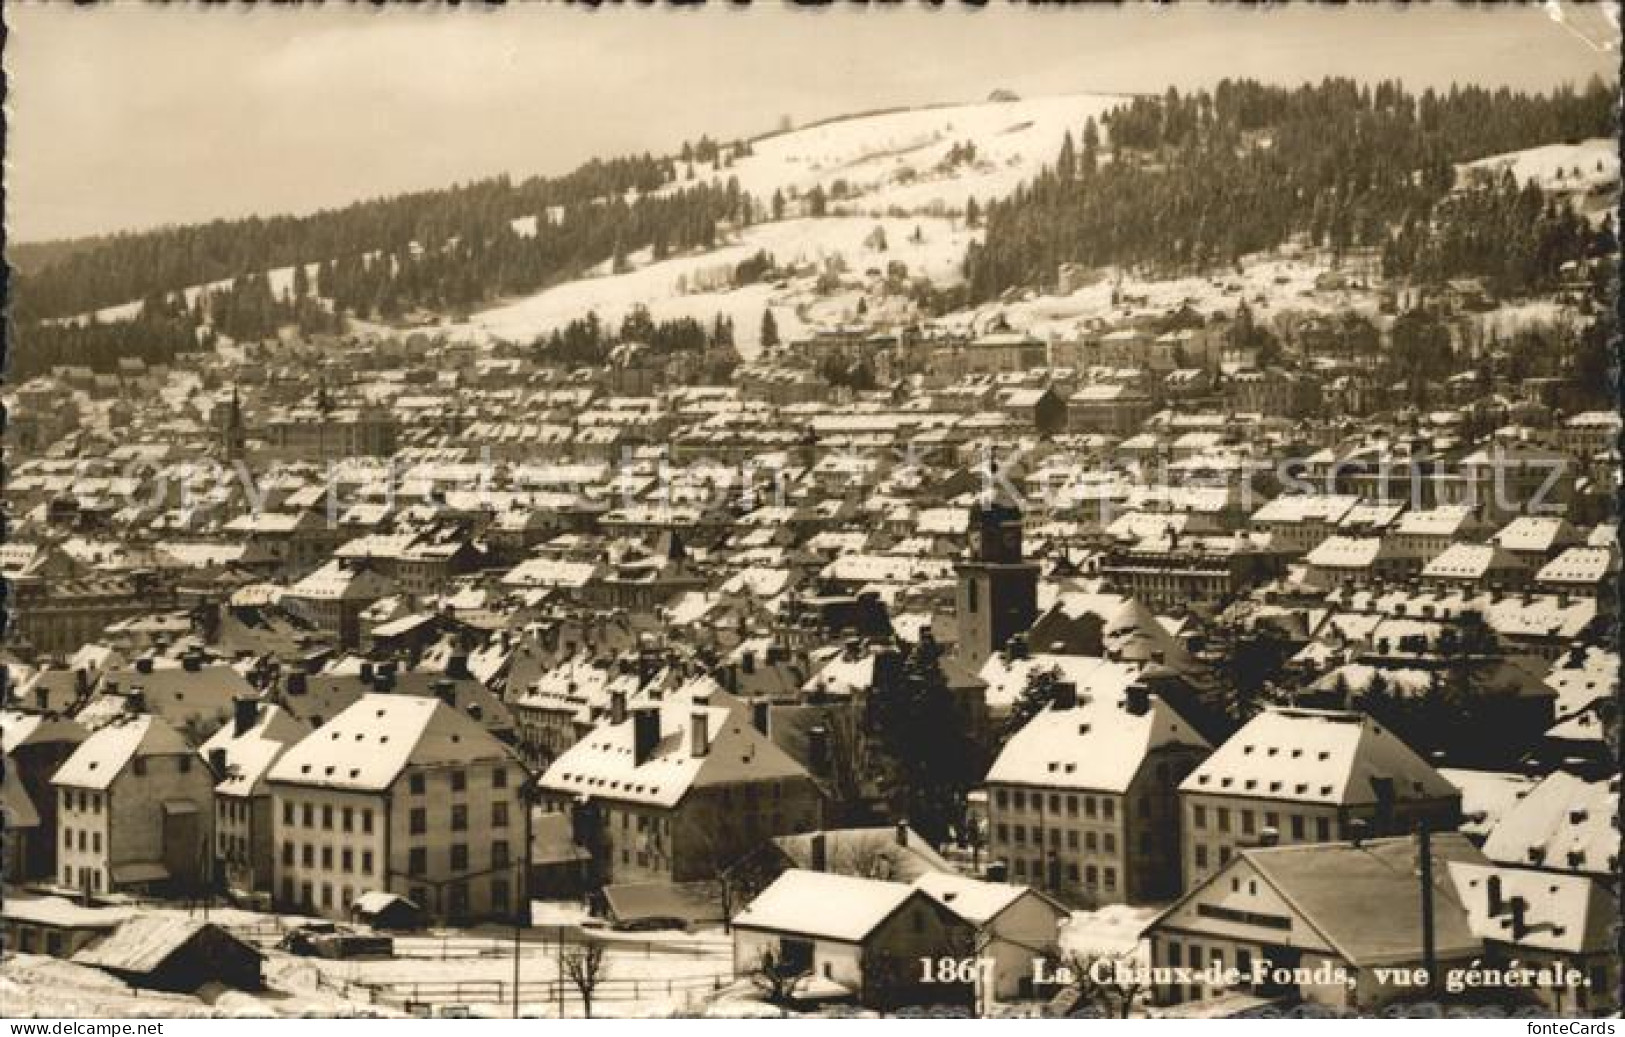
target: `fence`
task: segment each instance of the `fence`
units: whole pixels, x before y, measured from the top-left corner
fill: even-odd
[[[510,981],[495,979],[487,980],[372,982],[339,979],[331,976],[320,979],[318,984],[334,990],[348,999],[392,1007],[409,1012],[427,1012],[446,1005],[511,1005],[514,988]],[[627,1004],[656,999],[668,1000],[690,994],[711,994],[734,980],[730,972],[719,972],[696,975],[672,977],[605,978],[592,990],[593,1005]],[[562,1006],[565,1012],[582,1010],[583,1003],[578,989],[571,981],[547,980],[521,980],[518,986],[519,1004]]]

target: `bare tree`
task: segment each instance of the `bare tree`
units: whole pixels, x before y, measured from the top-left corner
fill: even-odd
[[[576,988],[583,1002],[585,1017],[592,1018],[593,994],[608,974],[607,950],[603,944],[594,942],[569,945],[561,949],[561,969]]]
[[[793,1002],[797,988],[810,975],[806,967],[787,961],[783,955],[772,947],[764,947],[748,971],[747,976],[766,1001],[782,1009],[786,1008]]]
[[[1143,974],[1129,953],[1070,953],[1064,957],[1064,966],[1071,976],[1070,986],[1077,991],[1074,1013],[1081,1009],[1094,1008],[1104,1016],[1126,1019],[1145,988],[1144,981],[1134,978]]]

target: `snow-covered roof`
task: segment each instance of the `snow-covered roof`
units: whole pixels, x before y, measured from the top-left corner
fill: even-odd
[[[1362,713],[1300,709],[1268,709],[1248,722],[1183,781],[1180,792],[1351,806],[1377,802],[1379,781],[1390,779],[1395,802],[1455,797],[1456,789],[1396,736]]]
[[[858,944],[914,897],[929,899],[926,893],[904,883],[796,869],[785,871],[732,920],[734,927],[775,931]]]

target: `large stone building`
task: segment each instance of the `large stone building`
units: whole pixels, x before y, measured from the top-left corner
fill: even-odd
[[[523,877],[529,826],[523,791],[529,778],[515,754],[478,722],[437,697],[374,693],[365,695],[288,750],[269,772],[276,846],[276,903],[285,908],[344,918],[359,893],[376,890],[405,896],[434,918],[456,923],[509,918],[524,895]]]

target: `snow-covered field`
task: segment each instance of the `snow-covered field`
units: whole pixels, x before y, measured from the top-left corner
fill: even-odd
[[[680,180],[673,186],[737,177],[742,190],[766,200],[776,191],[804,194],[820,184],[827,191],[836,180],[844,180],[859,197],[840,205],[845,209],[866,214],[884,213],[895,206],[909,212],[923,212],[935,204],[958,210],[970,198],[1002,197],[1056,159],[1064,134],[1070,130],[1076,143],[1088,118],[1096,119],[1128,99],[1115,95],[1079,94],[940,106],[838,120],[759,139],[752,144],[753,153],[720,170],[697,163],[695,181]],[[945,174],[937,172],[955,144],[974,143],[977,162]]]
[[[646,306],[655,320],[692,317],[708,324],[719,313],[732,318],[740,351],[750,357],[757,349],[762,309],[772,305],[782,338],[793,338],[806,330],[798,307],[808,301],[795,285],[780,289],[767,284],[715,288],[738,263],[764,250],[780,265],[809,264],[820,266],[837,255],[844,263],[849,277],[863,281],[866,270],[884,271],[891,261],[906,264],[910,276],[925,276],[940,284],[959,278],[964,251],[975,234],[956,220],[941,218],[830,218],[798,219],[748,226],[732,242],[712,251],[650,262],[647,251],[627,257],[634,269],[619,275],[605,274],[566,283],[545,291],[480,312],[466,322],[441,329],[452,337],[527,341],[591,312],[613,326],[637,305]],[[866,242],[878,226],[885,234],[887,249],[880,252]],[[839,319],[826,311],[818,316]]]
[[[1616,183],[1619,177],[1619,160],[1616,141],[1606,138],[1593,138],[1573,144],[1554,144],[1488,157],[1457,168],[1496,171],[1509,169],[1520,183],[1534,182],[1544,190],[1580,191]]]

